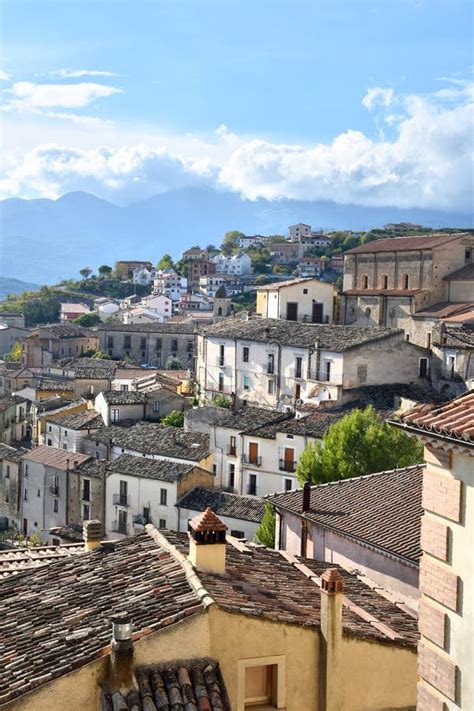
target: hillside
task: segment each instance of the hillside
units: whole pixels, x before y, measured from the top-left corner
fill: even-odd
[[[31,291],[35,290],[39,288],[38,284],[22,281],[18,279],[13,278],[1,277],[0,275],[0,300],[2,300],[9,294],[19,294],[26,291]]]
[[[364,230],[391,222],[415,222],[431,227],[467,227],[473,224],[472,216],[417,209],[371,208],[325,202],[242,200],[237,194],[200,188],[186,188],[167,192],[128,206],[121,207],[84,192],[69,193],[56,200],[39,199],[35,200],[10,199],[0,202],[0,215],[2,272],[10,277],[34,280],[50,283],[72,276],[85,266],[96,267],[103,263],[112,264],[118,259],[146,258],[156,262],[165,251],[176,257],[191,244],[220,243],[223,234],[230,229],[238,229],[249,234],[266,234],[285,233],[289,224],[301,221],[312,224],[314,228]]]

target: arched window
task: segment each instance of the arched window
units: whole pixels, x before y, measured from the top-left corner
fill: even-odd
[[[382,285],[382,289],[386,290],[387,288],[388,290],[388,275],[384,274],[381,279]]]
[[[408,274],[404,274],[403,276],[402,274],[402,288],[407,290],[408,288],[409,290],[409,276]]]

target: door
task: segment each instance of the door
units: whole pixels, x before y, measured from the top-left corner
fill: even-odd
[[[257,464],[258,462],[258,443],[249,443],[249,463]]]
[[[323,304],[321,303],[317,303],[313,302],[312,307],[312,323],[323,323]]]
[[[296,302],[289,302],[287,303],[286,314],[286,320],[295,321],[297,320],[298,314],[298,303]]]
[[[285,448],[284,453],[284,465],[285,471],[291,472],[294,471],[294,449],[292,448]]]

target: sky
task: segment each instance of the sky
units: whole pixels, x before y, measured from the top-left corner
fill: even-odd
[[[244,198],[328,200],[349,204],[434,208],[449,211],[470,211],[473,203],[473,3],[469,0],[49,0],[1,0],[0,50],[1,128],[4,155],[0,178],[0,197],[54,198],[73,190],[86,190],[118,204],[127,204],[167,190],[193,185],[237,192]]]

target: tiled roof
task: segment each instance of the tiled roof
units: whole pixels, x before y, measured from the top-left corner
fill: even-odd
[[[457,440],[465,444],[474,445],[474,390],[471,390],[438,407],[420,405],[399,417],[398,423],[407,426],[412,430],[418,430],[420,434],[425,433]]]
[[[233,545],[228,542],[226,549],[226,575],[198,571],[198,577],[206,591],[219,607],[225,611],[307,627],[320,629],[320,576],[329,568],[337,567],[332,564],[305,558],[301,558],[253,544]],[[356,576],[337,568],[344,579],[345,591],[345,602],[343,612],[343,633],[361,638],[387,643],[393,643],[414,648],[418,637],[416,620],[364,584]],[[166,531],[166,540],[174,545],[182,555],[187,555],[189,543],[187,534]],[[377,619],[378,624],[367,621],[367,612]],[[380,623],[387,625],[395,635],[388,635],[386,628],[380,627]]]
[[[63,427],[71,428],[71,430],[92,429],[104,427],[104,423],[100,414],[93,410],[83,410],[85,411],[70,414],[66,413],[57,415],[53,415],[47,420]]]
[[[74,470],[84,476],[91,478],[103,478],[106,474],[109,466],[109,462],[104,460],[99,460],[95,458],[90,458],[83,462],[76,467]]]
[[[58,380],[52,379],[40,378],[37,387],[38,390],[59,391],[74,391],[74,385],[71,381],[65,380]]]
[[[329,528],[364,543],[386,551],[392,555],[399,557],[412,563],[417,564],[421,554],[420,542],[422,477],[423,465],[413,466],[324,484],[311,487],[310,510],[304,514],[305,518],[325,528]],[[295,514],[301,515],[303,497],[303,489],[270,495],[266,498],[278,507]]]
[[[274,319],[252,318],[246,320],[230,317],[203,329],[204,335],[208,337],[221,338],[233,338],[252,341],[267,342],[277,341],[283,345],[305,348],[313,347],[317,344],[320,349],[336,352],[343,352],[364,344],[396,335],[403,332],[399,329],[392,329],[384,327],[376,327],[368,328],[340,325],[305,324],[298,322]]]
[[[94,336],[93,332],[89,329],[87,329],[77,324],[69,323],[63,323],[59,324],[55,324],[43,326],[39,326],[37,330],[40,334],[40,337],[58,338],[61,339],[66,338],[89,337],[89,338]],[[36,331],[35,330],[31,336],[35,336]]]
[[[440,345],[445,347],[474,349],[474,325],[468,325],[466,324],[458,327],[446,327],[441,335],[441,342],[438,342],[438,339],[433,338],[433,344]]]
[[[451,318],[461,316],[465,314],[467,320],[471,317],[474,310],[472,302],[459,303],[445,302],[441,302],[425,308],[411,315],[416,319],[420,318],[443,319],[450,320]]]
[[[84,551],[84,545],[71,544],[73,545],[52,546],[22,547],[0,550],[0,585],[6,577],[7,578],[25,571],[45,566],[58,559],[76,555]]]
[[[260,498],[253,496],[249,496],[236,494],[217,489],[213,489],[201,487],[194,487],[177,501],[176,506],[182,508],[192,511],[204,511],[207,507],[211,507],[214,512],[220,516],[226,516],[252,522],[259,523],[263,517],[264,509],[264,503]]]
[[[234,429],[243,432],[256,427],[267,425],[271,423],[284,421],[292,416],[289,414],[278,412],[274,410],[249,406],[245,406],[237,410],[221,408],[211,408],[211,413],[218,412],[219,414],[216,420],[212,419],[214,426]]]
[[[4,412],[10,408],[16,405],[28,401],[24,398],[13,395],[5,395],[0,397],[0,412]]]
[[[102,690],[102,709],[112,709],[118,708],[139,710],[182,711],[230,711],[230,705],[224,681],[218,663],[214,660],[206,658],[135,668],[134,674],[138,684],[138,690],[134,690],[123,696],[118,692],[111,694]]]
[[[163,323],[124,324],[122,323],[109,323],[97,326],[97,331],[112,332],[135,333],[172,333],[188,335],[192,335],[195,333],[195,329],[193,325],[163,322]]]
[[[159,424],[140,421],[128,427],[113,426],[104,428],[91,435],[91,439],[107,444],[111,442],[116,446],[145,454],[165,456],[199,462],[210,454],[210,442],[209,435],[197,432],[186,432],[182,429]]]
[[[285,287],[295,285],[302,284],[308,282],[315,281],[310,277],[308,278],[299,278],[293,279],[277,282],[273,282],[269,284],[262,285],[257,288],[257,291],[274,290],[278,290]]]
[[[24,461],[36,462],[59,469],[66,470],[68,467],[72,469],[76,461],[78,465],[90,458],[89,456],[78,452],[72,452],[45,445],[41,445],[28,452],[23,458]]]
[[[126,405],[145,404],[147,399],[145,392],[129,391],[120,391],[110,390],[112,391],[101,392],[108,405]]]
[[[21,459],[29,450],[21,447],[17,448],[0,443],[0,460],[4,460],[8,461],[17,462],[21,460]]]
[[[193,469],[193,465],[187,464],[182,464],[165,460],[157,460],[146,457],[141,457],[127,454],[123,454],[108,465],[108,471],[125,475],[169,482],[174,482],[178,481],[187,473]]]
[[[257,427],[247,430],[245,434],[254,437],[259,437],[267,439],[275,439],[277,434],[280,433],[320,438],[325,434],[329,427],[348,413],[349,408],[339,408],[332,410],[319,409],[304,417],[287,419],[280,422],[275,422]]]
[[[108,547],[53,562],[44,568],[12,577],[3,581],[0,602],[0,614],[2,621],[2,664],[0,668],[0,704],[13,700],[51,680],[60,677],[110,653],[110,617],[119,612],[128,611],[132,614],[134,629],[138,637],[152,633],[204,610],[181,565],[166,551],[159,548],[147,533],[113,543]]]
[[[445,280],[450,281],[470,281],[474,280],[474,263],[470,263],[451,273],[444,277]]]
[[[436,234],[420,236],[412,236],[392,238],[376,240],[371,241],[347,251],[345,254],[358,254],[363,253],[386,252],[431,249],[457,239],[460,237],[468,236],[468,233],[457,233],[455,234]]]

